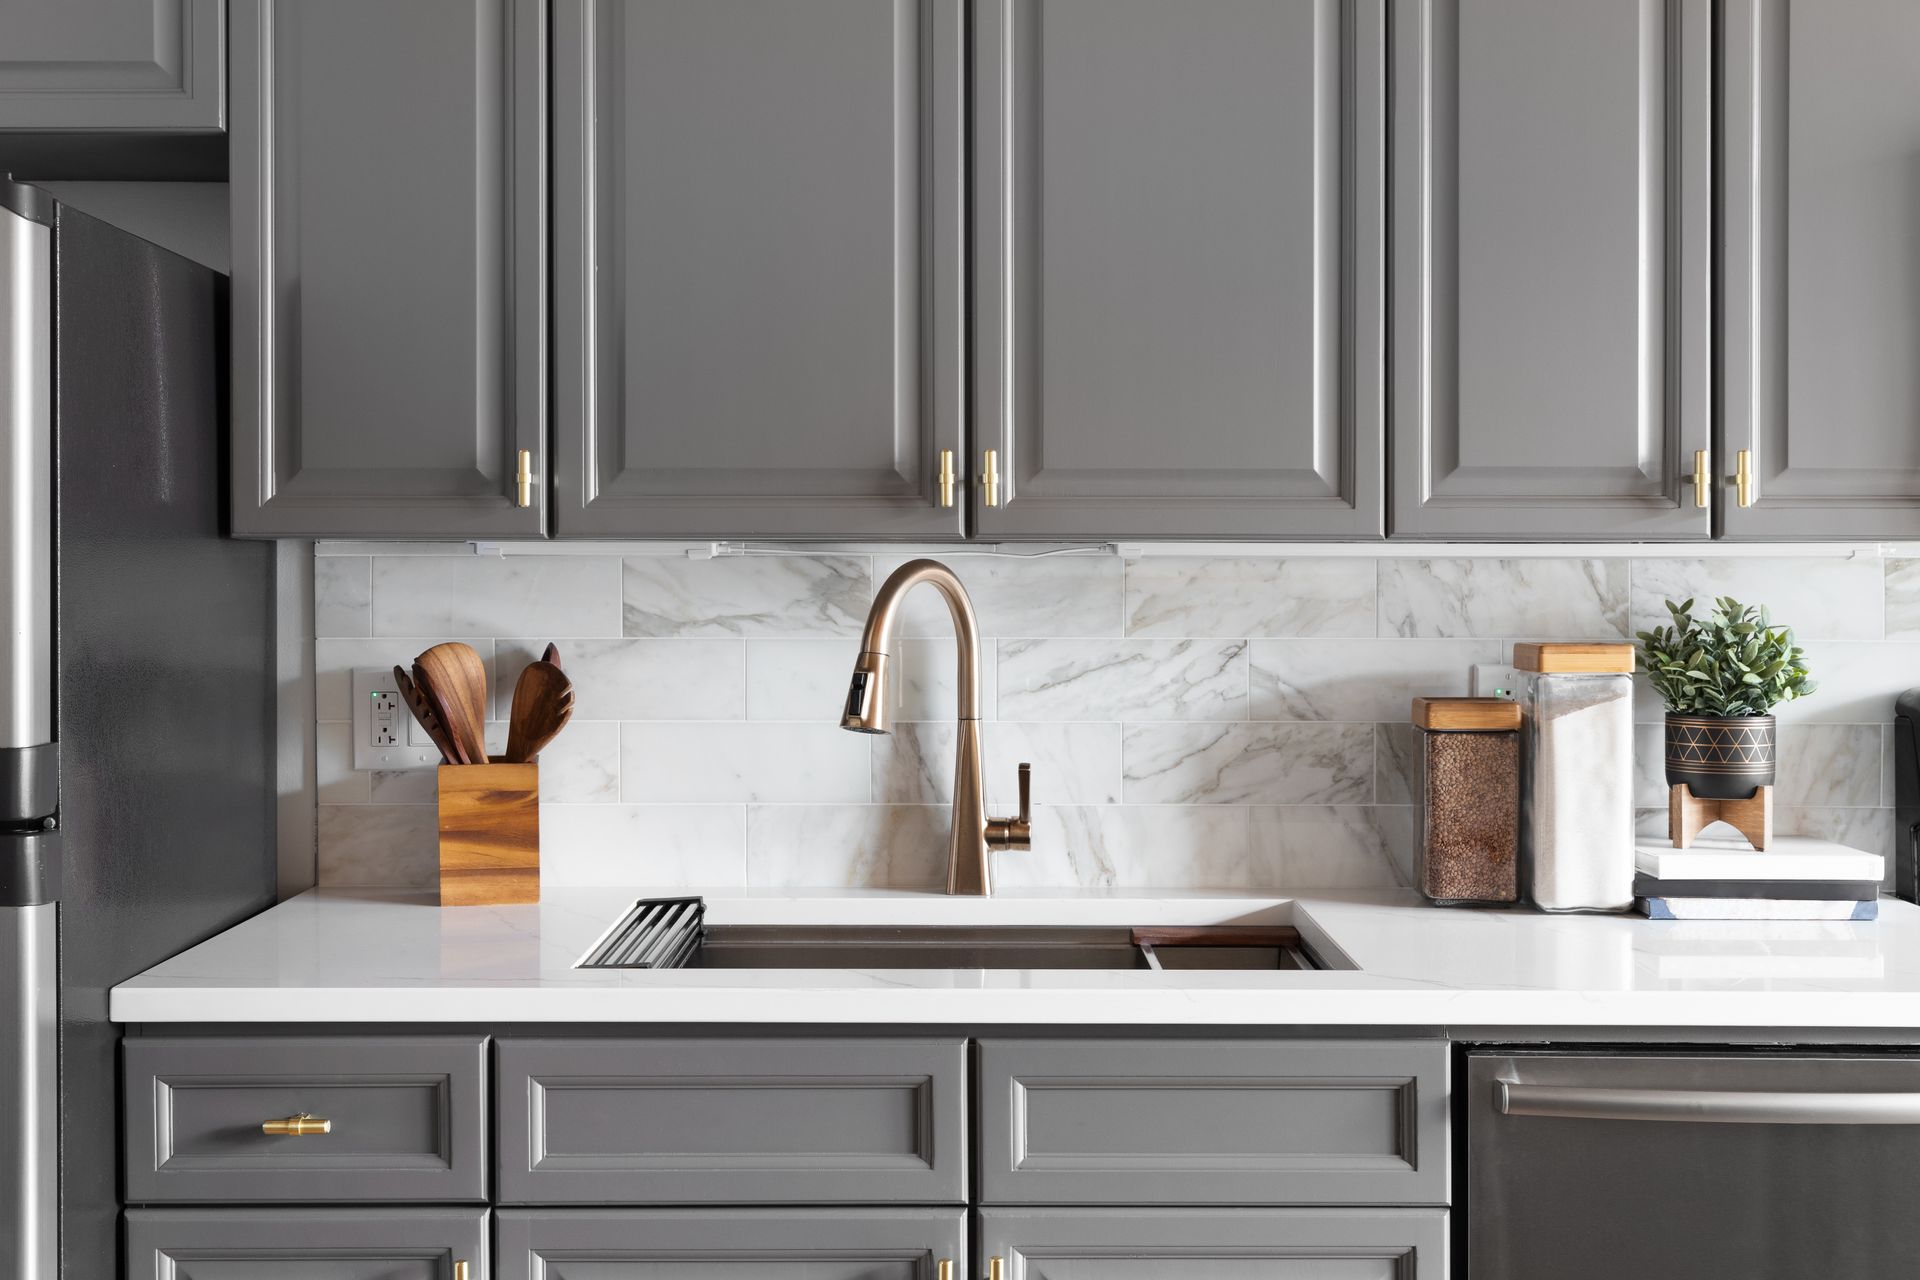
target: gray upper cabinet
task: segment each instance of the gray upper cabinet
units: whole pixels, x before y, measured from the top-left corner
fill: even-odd
[[[1393,191],[1393,533],[1444,538],[1706,538],[1711,510],[1694,493],[1695,453],[1710,449],[1711,4],[1702,0],[1395,0]]]
[[[1920,215],[1920,8],[1909,0],[1830,0],[1794,6],[1782,0],[1732,0],[1724,8],[1722,294],[1723,477],[1737,473],[1740,451],[1749,451],[1750,506],[1741,507],[1737,485],[1722,481],[1723,532],[1735,538],[1920,538],[1920,272],[1914,244]]]
[[[45,131],[94,130],[121,132],[170,131],[217,131],[225,125],[225,15],[222,0],[11,0],[0,9],[0,129]]]
[[[942,506],[940,454],[951,450],[962,487],[962,0],[558,0],[555,16],[555,289],[557,532],[564,536],[829,536],[952,540],[963,533],[964,487]]]
[[[974,332],[972,489],[979,535],[1021,538],[1378,537],[1382,532],[1384,0],[1181,0],[982,0],[974,6]],[[997,453],[993,494],[984,488],[983,451]]]
[[[234,530],[243,536],[541,536],[545,526],[546,200],[546,8],[537,0],[235,0],[231,15],[234,108],[232,126]],[[516,483],[523,453],[532,482]]]

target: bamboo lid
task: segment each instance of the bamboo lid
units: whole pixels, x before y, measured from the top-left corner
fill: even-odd
[[[1485,732],[1519,730],[1523,714],[1518,703],[1507,699],[1484,697],[1415,697],[1412,701],[1411,723],[1423,730]]]
[[[1513,666],[1520,671],[1548,674],[1631,674],[1635,668],[1635,649],[1631,643],[1549,643],[1516,643],[1513,648]]]

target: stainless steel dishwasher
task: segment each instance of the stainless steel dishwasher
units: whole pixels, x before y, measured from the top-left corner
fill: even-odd
[[[1704,1280],[1847,1280],[1920,1274],[1920,1215],[1912,1207],[1920,1181],[1920,1054],[1797,1051],[1697,1052],[1470,1051],[1466,1075],[1468,1280]]]

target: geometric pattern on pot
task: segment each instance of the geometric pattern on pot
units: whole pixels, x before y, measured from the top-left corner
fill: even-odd
[[[1730,765],[1733,772],[1746,772],[1751,766],[1768,767],[1774,762],[1774,727],[1770,716],[1764,725],[1751,723],[1758,718],[1750,717],[1721,721],[1669,719],[1666,743],[1669,760],[1696,768]]]

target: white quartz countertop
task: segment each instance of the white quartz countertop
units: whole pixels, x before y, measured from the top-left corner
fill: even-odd
[[[1014,893],[986,900],[887,891],[708,891],[709,922],[746,924],[1054,925],[1295,924],[1333,969],[1310,972],[1189,972],[1021,970],[579,970],[573,966],[643,889],[549,889],[538,906],[440,909],[430,894],[353,890],[308,891],[114,988],[109,1009],[115,1022],[414,1023],[439,1022],[1148,1025],[1833,1028],[1920,1029],[1920,907],[1887,898],[1875,923],[1652,922],[1635,916],[1567,916],[1425,907],[1410,891],[1328,892],[1293,899],[1198,893]]]

